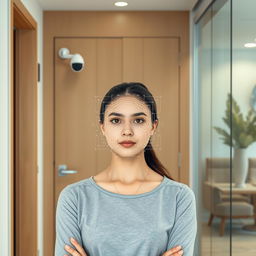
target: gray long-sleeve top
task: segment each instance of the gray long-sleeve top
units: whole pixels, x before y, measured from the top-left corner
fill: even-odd
[[[134,195],[125,195],[111,192],[98,185],[91,175],[91,177],[69,185],[64,188],[59,195],[56,212],[56,229],[55,256],[62,256],[70,254],[63,248],[66,244],[76,249],[70,241],[70,237],[75,238],[84,249],[88,256],[159,256],[169,249],[181,244],[184,251],[184,256],[193,256],[194,246],[197,230],[196,205],[195,196],[193,190],[185,184],[170,179],[165,176],[160,184],[152,190],[145,193]]]

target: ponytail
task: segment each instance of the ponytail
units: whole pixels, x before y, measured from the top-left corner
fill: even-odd
[[[167,170],[162,164],[157,157],[152,146],[150,140],[146,147],[144,151],[144,154],[145,160],[148,166],[152,169],[159,174],[163,176],[165,176],[172,180],[174,180],[169,174]]]

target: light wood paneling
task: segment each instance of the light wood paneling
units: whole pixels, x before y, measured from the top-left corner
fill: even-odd
[[[37,87],[36,34],[35,30],[28,31],[19,29],[16,33],[17,40],[16,45],[17,52],[16,56],[15,103],[15,190],[15,236],[16,242],[15,247],[16,251],[16,255],[24,255],[28,254],[32,255],[37,252]],[[30,243],[27,242],[29,239]]]
[[[107,88],[124,80],[143,80],[146,85],[148,80],[151,84],[154,78],[153,73],[154,67],[145,65],[145,60],[151,61],[152,58],[156,58],[160,53],[159,62],[163,61],[160,56],[164,55],[158,47],[151,55],[144,58],[141,54],[141,48],[149,52],[154,51],[155,43],[155,39],[143,41],[145,37],[165,38],[176,38],[171,44],[174,49],[179,49],[179,54],[172,57],[170,62],[179,60],[180,65],[177,67],[179,75],[168,77],[176,83],[178,78],[179,87],[166,88],[162,87],[162,83],[156,82],[158,89],[152,88],[153,95],[157,95],[165,93],[178,93],[180,99],[172,99],[171,104],[178,104],[180,116],[174,114],[169,117],[168,123],[178,118],[179,122],[175,129],[179,129],[179,138],[175,138],[173,145],[177,147],[177,143],[182,156],[181,161],[181,167],[176,178],[183,183],[189,183],[189,73],[189,12],[183,11],[175,12],[169,11],[125,12],[65,11],[46,11],[44,14],[44,176],[44,229],[48,231],[44,233],[44,251],[45,255],[51,255],[53,252],[55,240],[54,228],[55,224],[55,209],[52,208],[55,202],[54,197],[54,185],[53,172],[55,172],[54,153],[54,94],[55,70],[53,60],[53,56],[56,52],[54,48],[54,40],[69,38],[99,39],[98,45],[107,45],[103,38],[116,38],[117,48],[119,38],[124,38],[124,45],[135,51],[131,54],[124,51],[123,57],[138,60],[138,68],[135,73],[131,71],[135,69],[128,63],[120,66],[116,63],[111,63],[125,76],[111,80],[107,80],[107,87],[97,87],[94,96],[103,95]],[[102,62],[112,61],[111,54],[107,49],[101,48],[101,54],[97,58],[97,63],[101,62],[96,68],[100,70],[97,76],[98,83],[104,84],[104,76],[110,78],[112,74],[112,70],[107,70]],[[101,171],[102,167],[98,164],[97,169]],[[162,81],[166,82],[166,76],[163,76]],[[171,70],[161,72],[167,72],[173,74]],[[145,78],[145,74],[149,77],[147,81]],[[168,101],[163,101],[164,106]],[[135,43],[134,39],[141,43]],[[168,50],[166,54],[172,54]],[[167,146],[167,142],[163,142],[165,146]],[[162,45],[166,43],[164,39]],[[177,162],[177,158],[172,160]],[[75,79],[79,79],[77,75]],[[68,68],[66,65],[66,72]]]
[[[11,188],[12,208],[11,227],[12,237],[11,246],[12,248],[11,255],[37,255],[37,157],[37,63],[37,24],[20,0],[13,0],[11,4],[11,78],[10,90],[11,100],[10,98],[11,114],[10,125],[11,129],[10,133],[11,169]]]

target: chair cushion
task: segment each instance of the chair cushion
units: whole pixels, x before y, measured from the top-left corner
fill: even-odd
[[[254,167],[250,168],[249,167],[248,176],[248,182],[251,183],[256,184],[256,168]]]
[[[224,168],[218,167],[220,168],[208,168],[206,171],[206,180],[210,182],[230,182],[230,168]]]
[[[234,194],[232,196],[232,202],[235,201],[241,201],[250,202],[251,198],[250,200],[250,196],[246,195]],[[221,199],[223,202],[230,201],[230,196],[228,195],[221,194],[220,197],[221,195]]]
[[[253,205],[250,204],[245,202],[232,202],[232,216],[251,216],[254,214],[253,210]],[[230,216],[231,212],[230,211],[230,203],[228,202],[222,202],[224,203],[220,203],[215,206],[214,213],[215,214],[223,216]]]

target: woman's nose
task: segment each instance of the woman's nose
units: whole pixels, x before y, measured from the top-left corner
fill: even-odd
[[[123,134],[128,135],[129,135],[133,134],[133,131],[131,126],[128,122],[128,124],[125,124],[123,130]]]
[[[123,132],[123,134],[128,135],[132,135],[133,133],[134,132],[130,129],[124,129]]]

